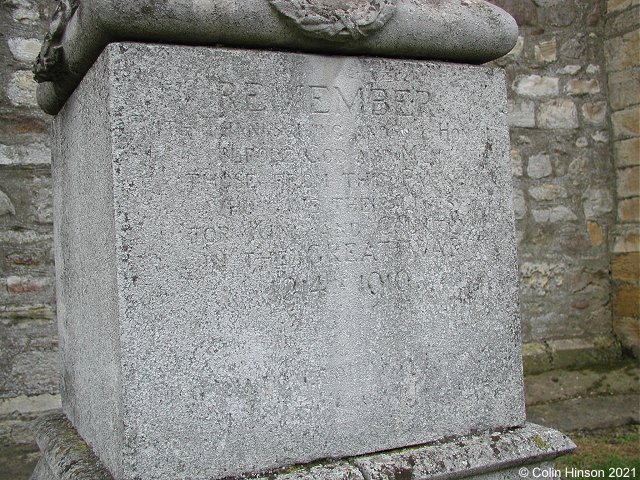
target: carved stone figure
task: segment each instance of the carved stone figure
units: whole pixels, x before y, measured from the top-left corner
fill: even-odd
[[[38,56],[34,65],[33,70],[35,80],[39,82],[53,81],[65,74],[65,69],[63,59],[64,54],[62,46],[60,44],[67,24],[80,4],[80,0],[59,0],[51,19],[49,31],[45,36],[41,51]]]

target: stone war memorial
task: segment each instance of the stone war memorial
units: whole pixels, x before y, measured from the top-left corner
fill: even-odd
[[[53,154],[56,281],[64,413],[41,416],[32,426],[42,455],[31,479],[200,480],[254,478],[279,480],[488,479],[532,478],[533,467],[543,468],[575,446],[563,433],[525,422],[515,248],[504,75],[500,69],[477,66],[509,52],[517,37],[517,26],[506,12],[482,0],[166,0],[67,0],[59,2],[35,70],[40,107],[55,116]]]

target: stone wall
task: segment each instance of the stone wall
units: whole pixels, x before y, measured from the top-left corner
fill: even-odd
[[[27,463],[33,451],[33,439],[25,422],[42,410],[58,405],[57,344],[54,310],[49,136],[48,131],[49,120],[37,107],[35,101],[35,87],[30,70],[33,59],[39,49],[53,1],[3,0],[0,4],[0,120],[0,479],[4,473],[13,471],[12,467]]]
[[[624,348],[632,351],[640,357],[640,161],[640,2],[636,0],[609,0],[605,30],[605,52],[609,99],[611,111],[613,161],[615,170],[615,183],[617,223],[610,240],[612,288],[613,327]]]
[[[607,89],[607,64],[604,45],[608,5],[602,0],[502,0],[494,2],[510,12],[518,20],[521,36],[512,53],[494,63],[505,67],[508,75],[515,207],[519,244],[522,321],[526,372],[611,361],[620,355],[619,346],[612,330],[611,289],[609,249],[617,221],[615,205],[616,185],[611,156],[612,140]]]
[[[506,68],[508,74],[515,206],[520,256],[521,302],[526,371],[608,362],[619,357],[621,351],[612,326],[629,350],[638,339],[638,269],[640,237],[638,226],[639,145],[638,134],[639,73],[638,64],[638,0],[556,0],[496,0],[518,19],[522,36],[512,53],[495,63]],[[19,465],[28,462],[33,450],[25,422],[41,411],[59,405],[54,307],[48,118],[35,105],[35,88],[30,69],[55,1],[49,0],[4,0],[0,1],[0,264],[0,473],[9,462]]]

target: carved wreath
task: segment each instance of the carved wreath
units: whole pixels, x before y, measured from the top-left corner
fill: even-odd
[[[322,0],[269,0],[271,4],[282,14],[290,19],[308,34],[335,41],[345,41],[351,39],[361,39],[381,28],[394,14],[397,0],[371,0],[367,1],[345,0],[339,3],[335,2],[338,6],[329,5],[330,1],[323,4]]]

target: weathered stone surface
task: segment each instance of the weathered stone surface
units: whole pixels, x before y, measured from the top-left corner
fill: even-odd
[[[638,285],[630,284],[624,284],[615,289],[613,299],[613,306],[614,314],[620,317],[640,317],[640,288]]]
[[[589,219],[586,223],[587,224],[587,228],[591,242],[592,246],[596,247],[602,245],[604,241],[604,233],[602,228],[597,222]]]
[[[559,79],[554,77],[542,77],[538,75],[529,75],[517,79],[514,85],[514,89],[518,94],[526,96],[535,97],[554,95],[558,94],[559,90]]]
[[[623,198],[640,195],[640,167],[634,167],[630,168],[617,170],[617,193],[619,198]]]
[[[538,127],[546,129],[574,129],[579,127],[577,111],[575,104],[572,100],[563,98],[559,98],[539,104],[538,115]]]
[[[51,160],[51,152],[49,146],[39,143],[34,144],[22,145],[0,145],[0,165],[23,165],[27,166],[40,165],[48,165]]]
[[[41,42],[35,38],[19,38],[9,38],[7,41],[11,53],[15,60],[29,65],[33,62],[41,48]]]
[[[593,103],[590,102],[583,104],[582,109],[583,118],[588,122],[597,125],[603,125],[606,120],[607,109],[606,102],[595,102]]]
[[[509,153],[501,72],[487,68],[365,58],[325,57],[281,53],[134,44],[111,44],[56,119],[55,180],[57,235],[58,302],[64,362],[63,409],[116,477],[159,479],[181,477],[206,478],[423,443],[440,437],[521,424],[523,418]]]
[[[524,196],[524,192],[521,190],[515,190],[513,195],[514,203],[514,211],[516,219],[521,219],[525,216],[527,211],[526,202]]]
[[[531,210],[535,221],[541,223],[555,223],[565,221],[573,221],[577,219],[576,215],[568,208],[564,206],[557,206],[549,209]]]
[[[33,79],[33,74],[28,70],[21,70],[14,73],[9,83],[6,93],[11,102],[15,106],[37,106],[36,95],[37,84]]]
[[[640,4],[637,0],[607,0],[607,13],[612,13],[624,10],[634,5]]]
[[[523,344],[523,369],[525,376],[546,371],[552,368],[552,359],[546,344],[535,342],[528,342]]]
[[[545,184],[537,187],[533,187],[529,189],[530,196],[536,200],[541,201],[547,201],[554,200],[560,198],[567,198],[567,193],[565,188],[560,185],[549,184]]]
[[[560,56],[569,59],[573,62],[588,55],[587,51],[587,46],[583,40],[584,34],[579,34],[575,36],[578,38],[573,38],[563,43],[560,49]]]
[[[52,23],[50,34],[33,69],[41,85],[38,92],[39,104],[47,113],[56,114],[109,41],[144,41],[174,44],[209,45],[353,55],[365,55],[481,63],[501,57],[512,49],[518,36],[517,23],[506,12],[484,0],[465,1],[445,0],[434,2],[403,0],[329,2],[277,0],[228,3],[220,2],[202,2],[192,3],[170,2],[161,5],[141,5],[125,0],[85,0],[68,4],[70,9],[61,9]]]
[[[57,349],[57,339],[55,335],[55,322],[50,318],[37,318],[41,315],[37,308],[26,308],[21,312],[8,309],[0,309],[0,397],[4,399],[0,404],[0,413],[11,413],[15,407],[18,411],[27,412],[23,407],[18,408],[22,396],[34,396],[46,393],[54,395],[58,393],[59,371],[59,365]]]
[[[516,103],[509,101],[509,125],[515,127],[535,127],[535,104],[531,101],[524,100]]]
[[[591,137],[595,142],[600,143],[608,143],[609,141],[609,137],[608,132],[603,130],[600,130],[593,133],[592,133]]]
[[[293,467],[291,472],[275,472],[267,476],[252,475],[242,478],[255,478],[258,480],[349,480],[364,480],[362,473],[356,466],[346,462],[336,462],[328,463],[325,464]]]
[[[524,37],[519,35],[514,48],[506,55],[510,58],[516,58],[520,56],[522,54],[524,46]]]
[[[614,330],[620,341],[624,349],[631,351],[636,358],[640,358],[640,318],[636,316],[637,317],[618,317],[614,318],[613,325]]]
[[[636,137],[634,138],[618,141],[614,143],[614,156],[615,166],[618,168],[640,165],[640,137]]]
[[[640,222],[640,197],[634,197],[627,199],[623,199],[618,202],[618,219],[622,222]]]
[[[566,88],[567,93],[571,95],[584,95],[588,94],[592,95],[600,92],[600,85],[598,80],[596,79],[580,80],[582,79],[573,79],[568,81]]]
[[[605,23],[605,35],[609,38],[622,35],[640,27],[640,2],[636,1],[636,5],[628,9],[626,12],[607,16]]]
[[[15,207],[11,201],[7,194],[0,190],[0,217],[6,215],[15,215]]]
[[[556,39],[554,38],[549,40],[543,41],[538,44],[534,46],[535,58],[537,61],[546,62],[548,63],[557,61],[557,52]]]
[[[617,341],[609,336],[602,336],[588,339],[582,338],[556,339],[547,342],[553,368],[562,369],[573,367],[577,365],[584,366],[604,365],[619,361],[621,352]]]
[[[640,383],[638,379],[640,375],[640,365],[631,361],[624,364],[606,369],[599,368],[576,370],[555,370],[525,377],[525,395],[527,408],[536,405],[554,403],[575,398],[582,398],[598,396],[611,396],[635,394],[640,394]],[[566,431],[573,431],[577,430],[582,427],[579,425]],[[591,415],[582,415],[588,417]]]
[[[640,252],[633,252],[622,255],[616,255],[612,256],[611,266],[612,270],[612,278],[616,280],[636,281],[640,281]]]
[[[46,460],[41,457],[34,470],[28,480],[59,480],[54,474],[51,470]]]
[[[519,150],[515,149],[511,149],[511,161],[512,175],[515,177],[521,177],[523,174],[523,162]]]
[[[572,2],[551,0],[538,0],[536,3],[540,6],[539,11],[539,15],[542,17],[542,21],[557,27],[567,27],[573,23],[577,15],[576,9]]]
[[[636,227],[626,231],[618,232],[615,238],[613,248],[613,253],[619,253],[640,252],[640,229]]]
[[[640,136],[640,106],[635,106],[614,113],[611,117],[614,137],[617,139],[635,136]]]
[[[40,417],[32,423],[32,429],[42,455],[42,456],[31,480],[113,480],[112,476],[97,458],[89,446],[78,436],[76,431],[65,416],[57,412],[53,412]]]
[[[48,410],[59,409],[61,405],[60,395],[56,394],[43,394],[31,396],[21,395],[20,396],[7,398],[0,400],[0,415],[4,415],[11,414],[16,412],[21,413],[25,413],[40,412]]]
[[[457,437],[422,446],[416,446],[385,453],[361,456],[339,460],[324,460],[315,464],[303,464],[263,474],[250,474],[232,478],[239,480],[251,478],[263,480],[382,480],[408,478],[419,478],[427,480],[443,480],[453,478],[467,478],[481,480],[506,480],[514,478],[515,466],[527,465],[530,470],[543,467],[543,463],[574,450],[576,446],[565,435],[551,429],[528,423],[522,427]],[[43,450],[43,456],[31,480],[112,480],[108,473],[63,415],[52,413],[38,419],[34,424],[34,432]],[[534,476],[520,475],[520,478],[538,478]]]
[[[609,92],[609,99],[613,110],[618,110],[640,103],[640,70],[632,71],[627,70],[623,71],[611,73],[608,80]]]
[[[507,10],[516,20],[519,26],[535,24],[537,17],[536,7],[531,0],[494,0],[493,3]]]
[[[403,473],[410,478],[447,479],[478,475],[524,463],[540,462],[573,450],[574,445],[567,437],[558,432],[548,430],[532,424],[527,424],[522,428],[502,432],[496,431],[415,449],[410,449],[353,459],[354,464],[362,470],[365,478],[375,480],[384,480],[390,478],[398,478]],[[498,474],[495,478],[515,478]]]
[[[565,65],[565,66],[557,70],[558,75],[559,74],[568,75],[574,75],[579,72],[582,68],[582,66],[580,65]]]
[[[605,42],[605,54],[607,58],[608,67],[610,71],[617,71],[626,69],[635,66],[640,55],[640,28],[618,37],[615,37]]]
[[[530,178],[537,179],[543,178],[548,176],[552,174],[552,170],[551,159],[548,154],[538,154],[530,157],[528,161],[527,173]]]
[[[532,406],[528,408],[528,419],[543,425],[568,431],[575,429],[592,430],[616,427],[622,425],[631,424],[640,422],[640,412],[637,407],[640,402],[640,395],[636,394],[625,395],[592,397],[584,398],[576,398],[550,404]],[[592,412],[586,416],[585,412]]]
[[[590,219],[599,217],[612,211],[613,207],[613,201],[611,195],[607,189],[599,188],[591,188],[584,193],[584,213],[586,218]]]

